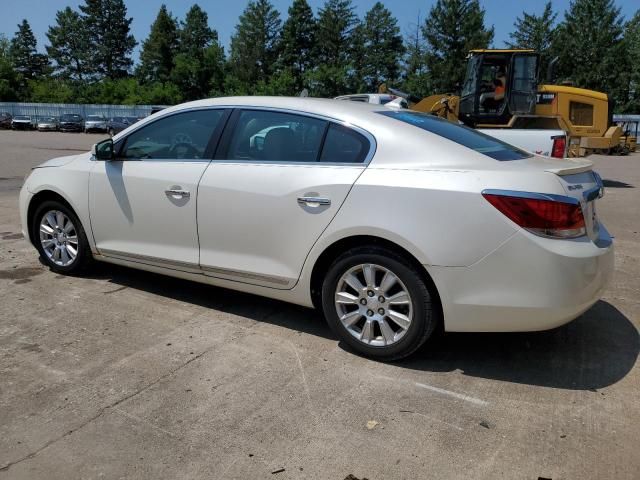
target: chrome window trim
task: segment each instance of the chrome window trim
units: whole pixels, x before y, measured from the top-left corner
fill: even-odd
[[[277,107],[267,107],[244,105],[226,108],[241,110],[248,110],[269,111],[294,115],[310,117],[336,124],[352,129],[365,137],[369,143],[369,150],[363,161],[354,163],[338,162],[325,162],[315,161],[311,162],[299,161],[274,161],[219,159],[213,159],[212,163],[246,164],[275,165],[305,165],[318,166],[322,165],[333,166],[368,166],[375,155],[377,148],[377,142],[374,136],[368,131],[363,128],[346,121],[320,114],[308,112],[301,110],[295,110]]]
[[[507,196],[539,200],[544,200],[565,203],[576,205],[580,205],[580,201],[573,197],[565,195],[551,194],[532,192],[497,189],[485,189],[480,192],[484,195],[494,195]]]

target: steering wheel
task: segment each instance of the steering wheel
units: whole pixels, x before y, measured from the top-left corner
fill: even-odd
[[[191,143],[183,142],[179,142],[172,145],[169,150],[171,157],[180,158],[186,157],[187,158],[199,158],[200,153],[196,147]],[[186,151],[184,152],[183,157],[177,157],[175,154],[179,148],[185,148]]]
[[[192,139],[188,134],[179,132],[174,135],[172,139],[172,145],[181,144],[193,144],[193,140]]]

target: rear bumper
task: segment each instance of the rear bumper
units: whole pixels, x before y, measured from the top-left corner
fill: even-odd
[[[607,285],[614,268],[614,253],[613,242],[603,225],[597,243],[584,238],[572,240],[561,240],[542,238],[521,230],[493,252],[469,267],[426,267],[434,280],[442,301],[446,331],[503,332],[534,331],[551,329],[572,321],[598,301]]]

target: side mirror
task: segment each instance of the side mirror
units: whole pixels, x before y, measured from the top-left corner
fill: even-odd
[[[97,160],[109,161],[114,159],[114,147],[113,140],[110,138],[105,140],[94,145],[92,149],[92,153]]]

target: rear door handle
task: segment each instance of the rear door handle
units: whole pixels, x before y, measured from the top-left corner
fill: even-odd
[[[323,205],[326,206],[331,205],[331,200],[327,198],[319,197],[298,197],[297,202],[302,205],[313,206],[319,206]]]
[[[190,192],[185,190],[179,189],[168,189],[164,191],[167,195],[174,196],[184,197],[186,198],[190,197]]]

